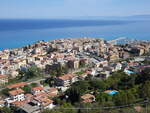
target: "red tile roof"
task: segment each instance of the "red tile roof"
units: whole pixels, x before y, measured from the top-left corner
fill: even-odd
[[[25,104],[26,103],[28,102],[26,101],[17,101],[10,103],[16,106],[21,106]]]
[[[9,76],[5,75],[0,75],[0,79],[3,78],[7,78]]]
[[[55,93],[48,93],[48,96],[51,97],[56,97],[59,96]]]
[[[28,84],[25,82],[21,82],[19,83],[13,84],[6,86],[6,87],[10,89],[15,88],[23,87],[24,86]]]
[[[31,89],[35,91],[39,90],[43,90],[44,88],[40,86],[38,86]]]
[[[5,101],[1,100],[0,101],[0,105],[5,104]]]
[[[9,91],[9,94],[14,96],[25,92],[21,89],[18,89],[16,90]]]
[[[29,94],[25,94],[25,97],[33,97],[33,95],[28,93]]]
[[[50,88],[49,91],[52,92],[58,91],[58,89],[56,88]]]
[[[71,79],[76,75],[72,74],[68,74],[64,75],[60,77],[59,78],[59,79],[64,80],[70,80]]]
[[[41,92],[37,94],[34,96],[39,97],[44,97],[42,96],[46,97],[47,95],[47,93],[43,92]]]
[[[81,102],[86,103],[90,103],[94,101],[91,99],[86,99]]]
[[[35,100],[39,101],[39,103],[40,101],[43,106],[47,106],[55,101],[52,101],[54,100],[49,99],[46,97],[39,97],[35,98]]]

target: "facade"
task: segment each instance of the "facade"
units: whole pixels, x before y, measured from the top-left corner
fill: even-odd
[[[21,89],[17,89],[15,90],[9,91],[10,98],[14,101],[21,101],[25,100],[24,93],[25,92]]]
[[[5,101],[1,100],[0,101],[0,108],[5,106]]]
[[[31,91],[33,95],[35,95],[39,93],[43,92],[43,90],[44,88],[40,86],[39,86],[32,88]]]
[[[8,76],[6,75],[0,75],[0,85],[6,85],[4,84],[8,83]]]
[[[60,77],[57,78],[57,82],[56,80],[58,86],[62,86],[67,87],[71,85],[73,83],[77,81],[77,76],[76,76],[73,74],[67,74],[65,75],[64,75]]]

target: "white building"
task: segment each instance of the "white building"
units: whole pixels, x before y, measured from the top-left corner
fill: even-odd
[[[21,89],[17,89],[15,90],[9,91],[9,93],[11,100],[16,101],[21,101],[25,100],[24,93],[25,92]]]
[[[76,76],[73,74],[68,74],[64,75],[60,77],[58,77],[57,82],[58,85],[61,86],[67,87],[70,86],[70,85],[78,80],[77,76]]]
[[[44,88],[40,86],[39,86],[32,88],[31,91],[33,95],[35,95],[44,91]]]

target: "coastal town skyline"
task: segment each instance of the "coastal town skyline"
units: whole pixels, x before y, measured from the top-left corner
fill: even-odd
[[[149,9],[150,0],[0,0],[0,113],[150,113],[150,7]]]

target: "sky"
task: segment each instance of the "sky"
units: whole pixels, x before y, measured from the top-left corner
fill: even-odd
[[[150,0],[0,0],[0,18],[52,18],[71,17],[77,17],[96,16],[120,16],[139,15],[150,14]]]

